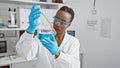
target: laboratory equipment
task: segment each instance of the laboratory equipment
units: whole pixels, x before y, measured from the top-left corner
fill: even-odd
[[[38,30],[37,28],[38,33],[45,34],[56,34],[56,32],[53,27],[53,23],[51,22],[50,21],[47,17],[47,13],[46,15],[42,10],[41,8],[41,17],[40,15]],[[40,7],[40,6],[39,5],[39,7]]]
[[[0,57],[3,56],[13,55],[16,54],[16,45],[17,41],[19,38],[19,32],[17,31],[1,30],[0,33]]]
[[[54,36],[56,35],[52,34],[43,34],[42,37],[40,33],[38,37],[39,39],[43,45],[45,47],[49,50],[52,55],[57,55],[59,53],[60,49],[58,46],[57,42]],[[51,47],[51,45],[52,45],[52,46]]]
[[[10,7],[9,9],[8,12],[9,10],[10,21],[10,25],[7,26],[10,27],[17,27],[19,26],[15,24],[16,20],[15,22],[16,9],[14,7],[13,11]]]

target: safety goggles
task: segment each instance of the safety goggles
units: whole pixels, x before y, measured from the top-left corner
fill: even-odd
[[[55,16],[53,17],[55,22],[56,23],[61,23],[61,25],[66,26],[72,23],[68,22],[66,22],[60,19]]]

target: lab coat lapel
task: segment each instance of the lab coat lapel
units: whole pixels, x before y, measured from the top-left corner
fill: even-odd
[[[63,40],[60,46],[60,49],[64,50],[64,48],[67,43],[67,42],[69,39],[67,32],[65,32],[65,35]]]

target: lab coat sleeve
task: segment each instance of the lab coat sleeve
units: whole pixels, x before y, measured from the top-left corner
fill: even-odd
[[[16,50],[18,55],[28,60],[31,60],[36,57],[37,52],[38,48],[38,45],[35,39],[35,37],[34,39],[32,34],[28,34],[27,32],[24,32],[20,38],[16,45]]]
[[[65,53],[61,52],[59,56],[56,60],[56,65],[57,67],[55,68],[60,68],[58,67],[63,68],[80,68],[80,64],[79,53],[80,44],[79,41],[74,42],[72,45],[71,43],[72,47],[70,47],[70,49],[68,53]]]

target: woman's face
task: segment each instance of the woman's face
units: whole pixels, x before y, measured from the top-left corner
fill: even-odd
[[[70,24],[71,19],[71,15],[69,13],[62,10],[61,10],[59,11],[58,11],[55,17],[54,21],[53,26],[57,34],[60,34],[65,32],[66,28],[68,28],[69,27],[71,23]],[[57,20],[58,20],[58,21],[57,22]],[[59,20],[60,20],[60,21],[59,22]]]

